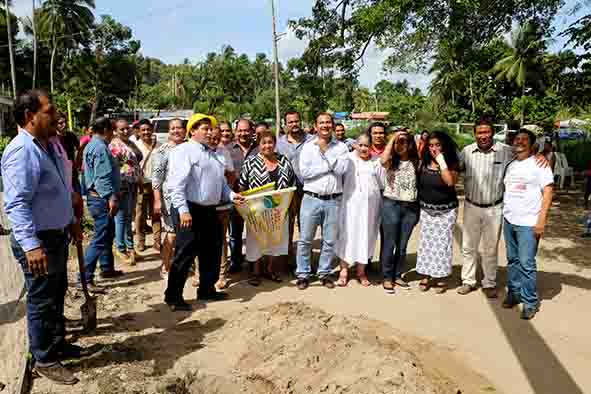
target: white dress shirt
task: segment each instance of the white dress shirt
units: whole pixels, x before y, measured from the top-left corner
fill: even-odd
[[[224,176],[224,165],[216,152],[202,144],[193,140],[189,141],[174,148],[170,153],[168,179],[168,183],[172,204],[181,214],[189,212],[187,201],[204,206],[215,206],[223,202],[229,202],[234,198],[234,194],[229,187]]]
[[[345,144],[333,138],[328,145],[327,150],[323,153],[316,143],[317,137],[303,145],[299,158],[299,172],[304,185],[303,190],[321,195],[326,195],[342,193],[343,189],[343,176],[348,169],[349,161],[348,155],[349,151]]]

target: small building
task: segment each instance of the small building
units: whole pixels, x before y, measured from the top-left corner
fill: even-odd
[[[358,120],[379,121],[384,121],[388,118],[389,112],[362,112],[360,113],[352,113],[351,115],[351,119],[354,120]]]

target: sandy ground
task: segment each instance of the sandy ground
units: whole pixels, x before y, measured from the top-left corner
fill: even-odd
[[[162,304],[164,283],[159,276],[157,255],[150,255],[120,281],[107,283],[110,293],[100,299],[99,328],[92,334],[77,338],[80,343],[98,352],[85,360],[69,362],[82,382],[72,388],[55,386],[43,379],[35,379],[33,393],[235,393],[376,393],[380,392],[431,393],[591,393],[591,362],[589,296],[591,285],[591,241],[578,239],[581,229],[575,224],[582,211],[575,207],[575,193],[559,195],[560,207],[553,207],[551,222],[539,253],[539,289],[542,301],[540,312],[532,322],[520,320],[518,311],[501,309],[501,299],[490,301],[479,291],[463,297],[452,290],[443,295],[419,292],[417,278],[412,272],[408,274],[412,289],[386,295],[379,285],[364,289],[353,280],[347,288],[328,290],[316,282],[306,291],[298,291],[292,281],[253,288],[240,276],[228,291],[232,298],[224,302],[203,304],[195,302],[195,289],[187,285],[184,296],[196,306],[193,313],[172,313]],[[461,224],[460,216],[457,230],[452,288],[459,283]],[[81,297],[72,290],[67,313],[75,319]],[[504,245],[500,244],[500,283],[504,285],[506,276]],[[418,233],[416,229],[409,248],[409,266],[414,266]]]

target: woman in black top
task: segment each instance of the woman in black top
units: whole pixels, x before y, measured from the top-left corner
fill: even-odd
[[[419,180],[418,184],[420,207],[420,220],[421,228],[417,259],[416,272],[425,276],[420,283],[420,289],[425,292],[433,285],[439,295],[447,290],[447,285],[444,279],[452,274],[453,238],[453,228],[457,218],[458,202],[455,186],[458,178],[458,165],[459,161],[456,146],[450,136],[441,132],[432,132],[429,137],[427,147],[423,152],[422,163],[419,173]],[[432,278],[438,281],[434,284],[430,283]]]
[[[249,157],[244,163],[240,172],[239,186],[241,191],[257,188],[275,181],[275,189],[284,189],[294,186],[296,181],[295,175],[292,165],[286,157],[275,152],[276,138],[272,131],[266,130],[259,134],[259,145],[260,149],[257,155]],[[289,220],[287,216],[284,220],[284,230],[279,245],[269,244],[263,249],[250,229],[247,229],[246,248],[246,258],[249,263],[255,263],[254,274],[248,282],[255,287],[260,284],[260,277],[264,276],[273,281],[280,282],[280,277],[273,269],[273,256],[288,256],[288,226]],[[267,264],[264,271],[260,263],[263,256],[268,256]]]

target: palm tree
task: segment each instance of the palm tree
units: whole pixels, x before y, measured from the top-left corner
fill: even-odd
[[[11,1],[5,0],[6,23],[7,27],[7,36],[9,52],[10,63],[11,69],[12,89],[13,97],[16,98],[16,77],[15,68],[14,53],[12,43],[11,15],[10,10]]]
[[[46,0],[41,7],[41,28],[51,41],[50,77],[51,91],[53,94],[55,88],[54,79],[55,60],[58,47],[61,41],[65,41],[76,36],[83,35],[90,30],[94,23],[94,16],[93,11],[95,4],[95,0]]]
[[[528,81],[533,80],[533,76],[539,72],[544,56],[545,49],[547,44],[542,32],[537,24],[530,21],[513,32],[511,41],[509,44],[509,52],[506,57],[497,62],[492,71],[497,74],[496,79],[500,80],[504,79],[517,85],[521,90],[521,97],[525,95],[526,88]]]

